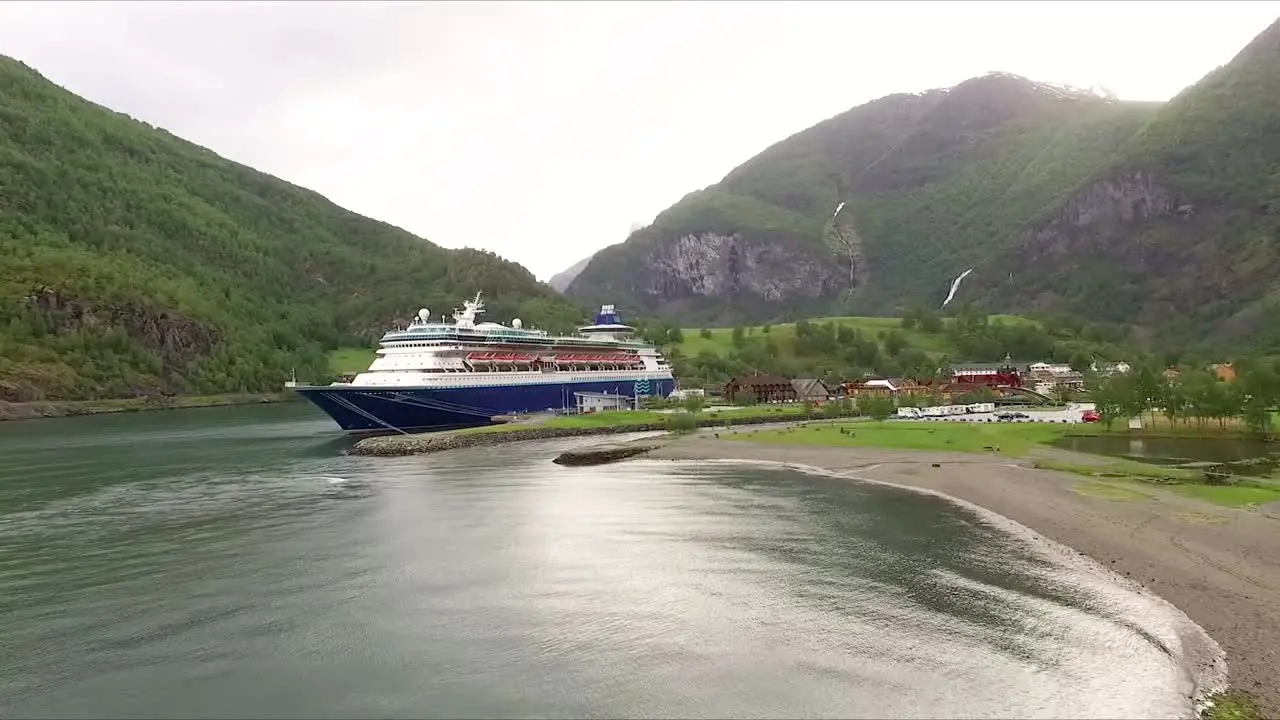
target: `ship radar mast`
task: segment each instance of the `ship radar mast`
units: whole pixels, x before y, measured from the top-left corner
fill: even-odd
[[[456,326],[469,328],[474,327],[476,316],[484,312],[484,304],[481,298],[481,293],[477,292],[473,301],[464,301],[464,307],[460,310],[456,310],[453,314],[453,318]]]

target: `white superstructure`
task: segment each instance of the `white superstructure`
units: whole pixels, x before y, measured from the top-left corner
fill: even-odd
[[[672,369],[657,348],[631,338],[635,328],[619,323],[613,305],[602,306],[594,324],[580,328],[577,335],[552,336],[541,330],[526,328],[518,317],[508,325],[476,321],[485,308],[479,293],[452,314],[452,322],[433,321],[428,309],[423,308],[406,328],[385,333],[371,365],[349,383],[333,383],[337,386],[368,387],[425,387],[448,388],[523,385],[554,383],[594,383],[618,380],[672,380]]]

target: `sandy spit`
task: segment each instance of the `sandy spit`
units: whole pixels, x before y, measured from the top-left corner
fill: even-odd
[[[1066,473],[1032,469],[1030,461],[959,453],[927,453],[878,449],[779,446],[698,436],[672,440],[644,457],[657,460],[734,460],[781,463],[856,479],[887,483],[944,495],[994,513],[1037,533],[1065,552],[1072,550],[1174,605],[1208,633],[1226,653],[1230,686],[1257,695],[1265,717],[1280,717],[1280,685],[1275,681],[1280,662],[1280,520],[1262,512],[1218,507],[1151,487],[1148,498],[1117,500],[1090,495],[1082,486],[1088,479]],[[1187,653],[1198,682],[1219,685],[1222,676],[1221,657],[1211,645],[1200,647],[1189,633]],[[1078,456],[1079,462],[1088,462],[1091,456]]]

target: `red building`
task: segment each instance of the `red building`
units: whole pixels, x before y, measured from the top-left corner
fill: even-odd
[[[1007,354],[1002,363],[979,363],[957,364],[952,366],[953,375],[952,380],[953,385],[978,385],[988,387],[1022,387],[1024,383],[1020,372]]]

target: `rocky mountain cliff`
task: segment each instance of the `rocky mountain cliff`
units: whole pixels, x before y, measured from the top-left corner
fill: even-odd
[[[1253,338],[1258,319],[1267,315],[1277,273],[1275,223],[1280,191],[1280,107],[1269,99],[1280,86],[1279,24],[1271,26],[1234,59],[1167,104],[1126,102],[1002,73],[975,78],[945,90],[889,96],[854,108],[774,145],[729,173],[719,184],[690,194],[626,241],[598,252],[566,291],[572,297],[593,302],[608,300],[679,318],[684,325],[773,320],[810,314],[892,313],[914,305],[940,304],[954,275],[974,266],[959,297],[995,311],[1068,311],[1102,319],[1178,330],[1185,340]]]
[[[171,392],[207,393],[276,390],[295,368],[300,379],[323,380],[329,372],[324,350],[342,344],[368,344],[391,323],[424,307],[446,312],[480,289],[487,294],[490,315],[567,328],[581,321],[585,313],[515,264],[478,250],[448,251],[397,228],[343,210],[317,194],[224,159],[210,151],[70,94],[19,62],[0,56],[0,401],[71,400]]]
[[[1211,346],[1233,345],[1280,353],[1280,106],[1270,99],[1280,92],[1280,25],[1277,21],[1230,61],[1170,101],[1120,148],[1116,159],[1056,206],[1052,214],[1022,229],[1006,249],[983,266],[988,284],[980,298],[986,303],[1045,309],[1073,309],[1099,318],[1126,319],[1161,330],[1161,338]],[[1002,273],[1013,281],[994,282]]]

